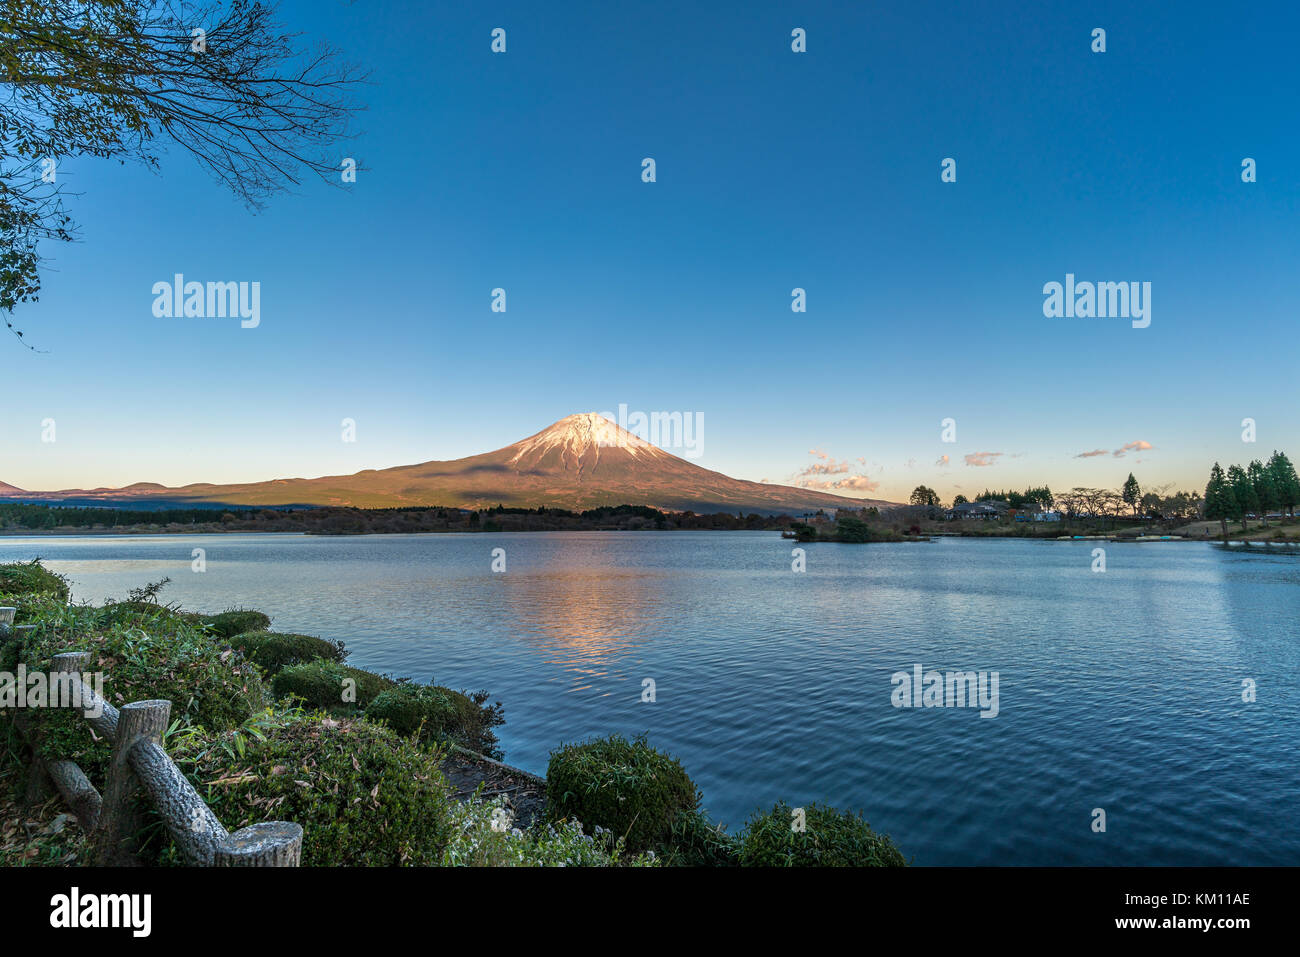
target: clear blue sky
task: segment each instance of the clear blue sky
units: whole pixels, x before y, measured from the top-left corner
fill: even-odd
[[[744,478],[789,482],[814,462],[837,460],[896,500],[924,481],[942,493],[1031,484],[1119,486],[1131,468],[1144,484],[1202,485],[1210,463],[1266,458],[1275,446],[1298,456],[1296,283],[1300,275],[1297,12],[1294,5],[962,3],[432,4],[293,0],[281,8],[289,26],[330,41],[373,73],[355,141],[338,148],[369,166],[346,191],[312,181],[253,216],[174,148],[159,172],[86,160],[63,166],[83,240],[52,255],[43,298],[14,317],[43,355],[4,345],[0,480],[31,489],[315,476],[470,455],[515,441],[572,412],[628,408],[702,413],[705,466]],[[261,282],[261,327],[241,330],[237,320],[154,318],[151,287],[179,271],[189,279]],[[1152,283],[1152,322],[1044,318],[1042,286],[1069,273],[1080,279]],[[507,54],[490,53],[492,28],[507,29]],[[793,287],[807,289],[808,313],[790,312]],[[507,289],[508,312],[489,311],[492,288]],[[1242,444],[1240,421],[1257,420],[1258,444]],[[957,159],[957,183],[940,182],[942,158]],[[1258,183],[1241,182],[1242,158],[1258,161]],[[357,420],[358,442],[340,442],[342,418]],[[790,51],[792,28],[807,30],[807,54]],[[942,418],[957,420],[957,443],[940,442]],[[1093,27],[1107,29],[1107,52],[1090,51]],[[657,183],[641,182],[641,159],[656,159]],[[57,420],[57,442],[40,442],[44,418]],[[1151,449],[1113,455],[1137,441]]]

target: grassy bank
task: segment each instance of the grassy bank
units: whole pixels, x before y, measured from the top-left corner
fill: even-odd
[[[550,755],[542,811],[528,821],[510,801],[511,788],[479,785],[466,794],[467,755],[489,770],[479,781],[503,772],[488,759],[501,753],[494,730],[504,721],[500,703],[489,704],[487,693],[418,683],[353,667],[345,644],[308,635],[276,632],[269,617],[250,608],[205,615],[158,603],[160,584],[99,606],[70,603],[67,583],[37,563],[0,565],[0,605],[17,608],[15,624],[35,626],[0,640],[0,673],[46,671],[53,653],[88,651],[88,671],[103,674],[103,697],[115,705],[156,697],[173,702],[172,721],[162,745],[229,831],[270,819],[292,821],[304,827],[304,866],[415,866],[903,865],[903,855],[859,817],[814,805],[806,809],[780,805],[754,816],[740,835],[731,835],[710,821],[697,788],[679,762],[640,739],[602,738],[563,745]],[[32,708],[24,712],[29,727],[20,735],[12,706],[0,707],[0,866],[90,864],[88,843],[70,813],[32,782],[32,756],[75,761],[102,790],[110,748],[76,711]],[[181,863],[162,820],[146,808],[146,826],[134,837],[140,861],[151,866]]]

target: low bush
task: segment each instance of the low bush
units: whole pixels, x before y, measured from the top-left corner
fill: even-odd
[[[792,826],[794,809],[780,801],[769,812],[755,814],[747,823],[740,850],[740,863],[744,866],[779,867],[823,867],[906,866],[907,862],[889,837],[875,833],[861,816],[814,803],[804,807],[804,828],[798,831]]]
[[[44,568],[36,558],[32,562],[0,564],[0,594],[8,596],[18,596],[48,594],[65,601],[69,598],[69,587],[66,578]]]
[[[310,714],[291,710],[272,713],[240,750],[232,749],[229,735],[196,730],[169,739],[169,751],[221,822],[231,831],[267,820],[286,820],[303,826],[303,866],[379,866],[440,864],[452,836],[453,800],[439,767],[442,753],[404,739],[383,726],[361,719],[336,720],[320,713]],[[173,847],[163,854],[164,861],[175,862],[178,854]]]
[[[319,659],[342,662],[348,657],[343,643],[305,635],[264,631],[253,631],[236,635],[230,639],[231,645],[259,666],[270,677],[287,667],[306,663]]]
[[[526,830],[513,827],[508,809],[503,806],[500,798],[485,803],[476,794],[469,801],[452,805],[452,838],[443,855],[443,866],[472,866],[476,867],[559,866],[603,867],[614,866],[655,866],[659,863],[653,852],[628,856],[621,840],[608,843],[598,827],[593,834],[585,834],[582,824],[575,820],[553,823],[540,823]]]
[[[148,602],[126,601],[106,604],[103,608],[96,610],[95,623],[98,627],[106,628],[118,625],[154,628],[158,626],[169,628],[178,626],[201,627],[202,617],[184,612],[172,607]]]
[[[65,617],[71,609],[64,600],[50,593],[30,594],[0,592],[0,606],[16,608],[14,624],[40,624]]]
[[[239,634],[257,631],[269,631],[271,619],[262,612],[246,609],[230,609],[216,615],[200,616],[200,621],[212,634],[228,640]]]
[[[740,841],[738,837],[727,833],[721,825],[713,823],[701,809],[682,812],[672,825],[669,838],[661,850],[664,865],[672,866],[703,867],[725,867],[738,866],[740,862]]]
[[[626,840],[627,849],[633,853],[664,848],[671,840],[673,828],[683,815],[698,810],[700,797],[694,784],[676,759],[652,748],[642,736],[631,740],[618,734],[582,743],[565,746],[551,753],[547,771],[547,817],[556,822],[575,818],[588,827],[599,826]]]
[[[349,667],[335,661],[317,659],[303,664],[288,666],[277,673],[272,680],[272,691],[276,698],[296,697],[308,708],[340,709],[365,708],[382,692],[398,685],[392,678]]]
[[[37,629],[23,640],[10,642],[4,647],[5,662],[24,663],[29,671],[49,671],[51,656],[64,651],[83,651],[91,653],[83,672],[102,674],[102,696],[113,705],[148,699],[164,699],[172,702],[171,718],[183,725],[199,725],[214,731],[236,728],[265,707],[266,699],[258,668],[216,645],[206,633],[182,622],[171,621],[166,627],[143,628],[118,622],[104,627],[96,608],[67,606],[48,617],[40,616]],[[41,751],[48,756],[76,760],[93,779],[104,768],[109,752],[107,742],[94,740],[80,709],[31,709],[31,719],[42,740]]]
[[[485,707],[486,691],[471,695],[444,687],[419,685],[403,682],[377,695],[366,708],[366,716],[382,720],[403,736],[417,735],[424,740],[448,739],[461,746],[494,758],[501,756],[496,735],[491,729],[503,722],[500,703]]]

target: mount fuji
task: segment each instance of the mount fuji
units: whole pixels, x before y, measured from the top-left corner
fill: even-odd
[[[207,504],[255,506],[294,505],[376,507],[433,506],[484,508],[500,504],[509,507],[550,507],[577,510],[625,504],[644,505],[671,511],[793,513],[826,508],[858,508],[894,504],[879,500],[848,497],[807,489],[735,479],[679,458],[594,412],[567,416],[532,436],[498,450],[464,458],[316,478],[293,478],[234,485],[195,484],[173,489],[147,482],[119,489],[67,490],[56,492],[24,492],[0,482],[0,497],[50,503],[193,506]]]

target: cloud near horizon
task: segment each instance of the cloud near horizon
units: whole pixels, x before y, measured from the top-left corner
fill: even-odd
[[[996,464],[996,459],[1004,455],[1006,453],[998,452],[979,452],[965,455],[965,465],[975,467],[989,467]]]
[[[1154,447],[1150,442],[1143,440],[1135,440],[1124,445],[1120,448],[1108,453],[1106,449],[1096,449],[1077,454],[1074,458],[1088,458],[1109,455],[1116,458],[1123,457],[1128,451],[1145,451]]]
[[[851,467],[848,460],[838,461],[823,450],[814,448],[807,453],[820,460],[809,465],[794,475],[791,481],[794,486],[826,491],[863,491],[870,492],[878,489],[881,484],[863,475],[848,475]],[[819,478],[819,476],[847,475],[842,479]],[[865,465],[866,461],[865,457],[858,457],[857,461]]]
[[[831,460],[823,463],[814,463],[798,473],[798,477],[808,477],[816,475],[830,475],[847,473],[850,467],[846,461],[838,462]]]
[[[852,475],[840,480],[823,480],[801,479],[796,483],[801,487],[825,491],[856,491],[873,492],[880,488],[880,483],[861,475]]]
[[[1113,457],[1122,457],[1127,451],[1145,451],[1153,448],[1152,444],[1143,440],[1139,440],[1125,444],[1120,449],[1114,450]]]

